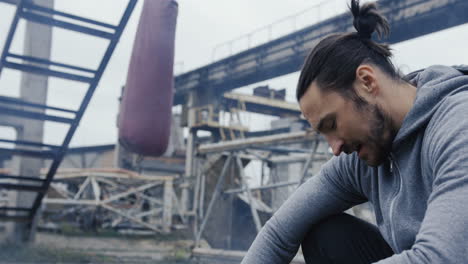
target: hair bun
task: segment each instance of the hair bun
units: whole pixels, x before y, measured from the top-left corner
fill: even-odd
[[[363,38],[370,39],[374,31],[376,31],[380,39],[383,36],[388,36],[390,31],[390,27],[388,21],[378,12],[377,7],[375,3],[367,3],[360,7],[359,0],[351,0],[351,6],[350,8],[354,18],[353,24],[356,30],[357,30],[357,34]]]

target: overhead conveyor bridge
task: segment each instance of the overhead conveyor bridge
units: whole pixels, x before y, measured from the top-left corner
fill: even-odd
[[[334,33],[355,31],[352,27],[352,16],[348,12],[328,19],[272,41],[247,50],[186,73],[176,76],[175,81],[175,93],[174,106],[185,103],[189,92],[212,94],[221,94],[230,90],[295,72],[299,70],[308,52],[325,36]],[[392,44],[411,39],[463,24],[468,22],[468,1],[464,0],[382,0],[377,2],[384,16],[389,20],[391,29],[390,37],[382,41]]]

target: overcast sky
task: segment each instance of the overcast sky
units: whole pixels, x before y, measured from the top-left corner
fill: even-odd
[[[252,42],[260,42],[297,29],[325,17],[333,12],[340,12],[346,8],[348,0],[339,0],[329,1],[319,9],[309,9],[323,1],[306,0],[179,0],[179,12],[176,39],[176,72],[187,71],[205,65],[218,58],[229,54],[229,50],[226,45],[219,45],[291,15],[308,10],[296,19],[295,25],[291,19],[275,24],[271,37],[264,30],[254,35]],[[117,135],[116,124],[116,117],[121,86],[125,83],[128,64],[137,24],[143,1],[140,0],[103,76],[94,96],[72,141],[72,146],[107,144],[115,143]],[[463,25],[440,32],[394,45],[394,63],[405,72],[414,70],[434,64],[468,64],[468,54],[465,47],[468,42],[468,25]],[[106,46],[105,41],[62,30],[54,30],[53,35],[52,59],[58,61],[95,68]],[[126,4],[127,0],[82,0],[78,1],[56,0],[56,9],[116,24]],[[76,108],[87,85],[51,78],[48,99],[50,105]],[[11,70],[4,70],[0,79],[0,95],[18,96],[19,73]],[[296,73],[260,83],[275,88],[287,88],[287,99],[294,101],[294,89],[298,77]],[[13,6],[0,3],[0,45],[1,51],[15,10]],[[45,143],[61,144],[66,130],[61,126],[47,124],[45,134]],[[11,47],[19,53],[22,49],[22,25]],[[233,52],[246,47],[246,42],[241,39],[233,44]],[[14,133],[10,130],[0,127],[0,137],[13,137]],[[245,92],[260,84],[254,84],[241,90]],[[266,126],[269,121],[260,121],[261,125]]]

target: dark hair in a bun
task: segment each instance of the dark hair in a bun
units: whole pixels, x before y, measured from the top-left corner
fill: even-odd
[[[379,37],[383,37],[388,36],[390,29],[389,23],[379,12],[375,3],[367,3],[362,6],[359,5],[359,0],[351,0],[350,10],[354,18],[353,24],[358,32],[332,34],[321,40],[312,50],[306,59],[301,71],[295,97],[299,101],[305,93],[307,89],[313,81],[317,81],[318,87],[322,90],[338,92],[347,97],[359,103],[363,100],[357,95],[352,86],[355,79],[355,73],[357,68],[363,63],[369,63],[378,67],[389,76],[394,79],[401,80],[390,59],[392,55],[391,51],[388,45],[375,42],[372,38],[372,35],[375,31]]]
[[[367,3],[360,7],[359,0],[352,0],[350,8],[354,18],[353,25],[357,31],[358,35],[364,38],[370,39],[373,32],[377,32],[379,37],[388,36],[390,29],[388,22],[378,11],[375,3]]]

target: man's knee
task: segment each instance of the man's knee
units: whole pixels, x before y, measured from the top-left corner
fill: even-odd
[[[331,216],[313,226],[303,240],[302,245],[302,250],[307,263],[371,263],[389,256],[393,254],[392,250],[384,240],[377,228],[373,225],[360,219],[350,215],[344,213]]]
[[[356,221],[354,217],[344,213],[341,214],[333,215],[321,221],[317,224],[313,226],[304,239],[302,243],[307,245],[316,244],[320,242],[324,243],[325,242],[332,239],[334,240],[339,237],[349,235],[349,230],[355,227],[353,224]]]

